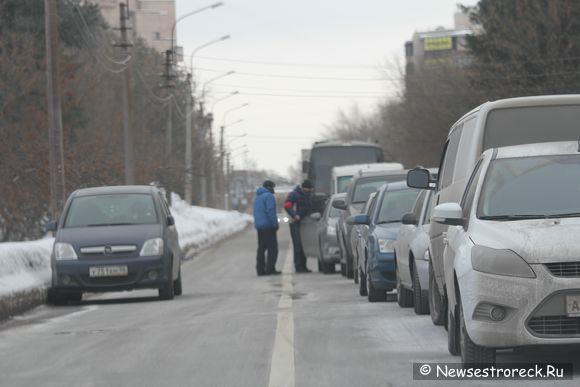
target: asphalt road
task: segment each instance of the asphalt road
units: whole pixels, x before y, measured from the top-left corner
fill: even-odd
[[[158,301],[154,291],[92,295],[79,304],[60,307],[44,307],[0,325],[0,386],[277,386],[342,386],[471,385],[505,386],[507,381],[454,382],[413,380],[413,362],[459,362],[447,352],[446,333],[442,328],[433,326],[428,316],[416,316],[411,309],[399,309],[393,294],[387,303],[371,304],[359,296],[354,285],[339,275],[293,274],[288,229],[284,224],[279,233],[280,250],[278,268],[286,271],[282,276],[260,277],[255,276],[256,233],[250,229],[186,262],[183,267],[184,295],[171,301]],[[577,386],[580,376],[579,351],[577,347],[546,350],[529,349],[503,352],[498,355],[498,362],[575,362],[576,381],[557,382],[557,386]],[[514,385],[552,386],[554,382],[510,382]],[[316,261],[311,259],[308,266],[316,270]]]

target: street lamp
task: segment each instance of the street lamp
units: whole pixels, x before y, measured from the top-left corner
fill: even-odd
[[[214,9],[219,7],[223,5],[224,3],[222,1],[206,6],[185,14],[176,19],[172,26],[171,33],[171,52],[173,56],[175,52],[174,43],[174,38],[175,30],[177,23],[186,18],[194,15],[209,9]]]
[[[201,99],[202,103],[204,101],[206,92],[208,85],[215,81],[225,77],[231,75],[235,73],[236,72],[232,70],[232,71],[227,72],[212,78],[205,82],[204,83],[202,89],[201,95]]]
[[[191,85],[193,80],[193,60],[195,53],[202,49],[214,44],[230,38],[230,35],[226,35],[208,42],[194,49],[191,55],[191,72],[188,77],[189,83],[189,89],[187,95],[186,118],[185,163],[185,173],[184,196],[185,201],[190,204],[192,203],[192,182],[193,178],[192,169],[192,130],[191,125],[192,119],[192,115],[194,111],[193,106]]]
[[[243,134],[235,136],[226,136],[226,138],[230,137],[231,138],[226,145],[226,147],[229,147],[229,145],[237,140],[238,140],[247,136],[247,133],[243,133]],[[240,122],[243,120],[240,120],[234,123],[229,125],[230,126],[238,122]]]

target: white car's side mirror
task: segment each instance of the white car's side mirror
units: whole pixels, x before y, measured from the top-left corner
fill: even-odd
[[[432,220],[438,223],[449,225],[463,225],[465,220],[461,206],[457,203],[444,203],[434,207],[432,215]]]

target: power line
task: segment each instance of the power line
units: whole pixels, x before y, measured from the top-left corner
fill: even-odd
[[[243,75],[259,77],[276,78],[304,79],[324,80],[345,81],[388,81],[387,79],[381,78],[351,78],[331,77],[309,76],[288,75],[280,74],[253,73],[251,72],[242,72],[236,71],[234,75]],[[203,68],[196,68],[196,70],[211,72],[222,72],[222,70],[218,70]]]
[[[283,97],[313,98],[374,98],[372,99],[388,97],[388,95],[373,95],[375,96],[367,95],[324,95],[302,94],[285,94],[263,93],[240,93],[240,95],[255,96]],[[227,94],[231,93],[231,91],[216,91],[215,94]]]
[[[221,87],[229,87],[239,89],[244,89],[242,88],[254,90],[279,91],[295,92],[308,93],[352,93],[359,94],[372,93],[374,94],[379,93],[383,93],[383,91],[346,91],[324,90],[316,90],[296,89],[274,88],[269,88],[249,86],[238,85],[224,84],[217,84],[214,86]]]
[[[286,66],[307,67],[321,67],[344,68],[363,68],[376,69],[378,66],[368,65],[344,64],[331,64],[309,63],[280,62],[270,61],[266,61],[248,60],[240,59],[222,58],[207,56],[199,56],[198,59],[202,59],[218,61],[231,62],[244,63],[266,65]]]

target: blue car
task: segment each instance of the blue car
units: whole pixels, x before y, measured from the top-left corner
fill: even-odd
[[[394,246],[401,223],[402,216],[411,210],[420,191],[409,187],[403,181],[384,185],[378,190],[377,194],[371,197],[372,202],[367,204],[368,212],[363,214],[353,216],[347,220],[355,225],[359,225],[358,230],[357,253],[359,262],[358,267],[360,279],[359,284],[359,292],[361,296],[367,296],[370,302],[386,301],[387,293],[397,287]]]

